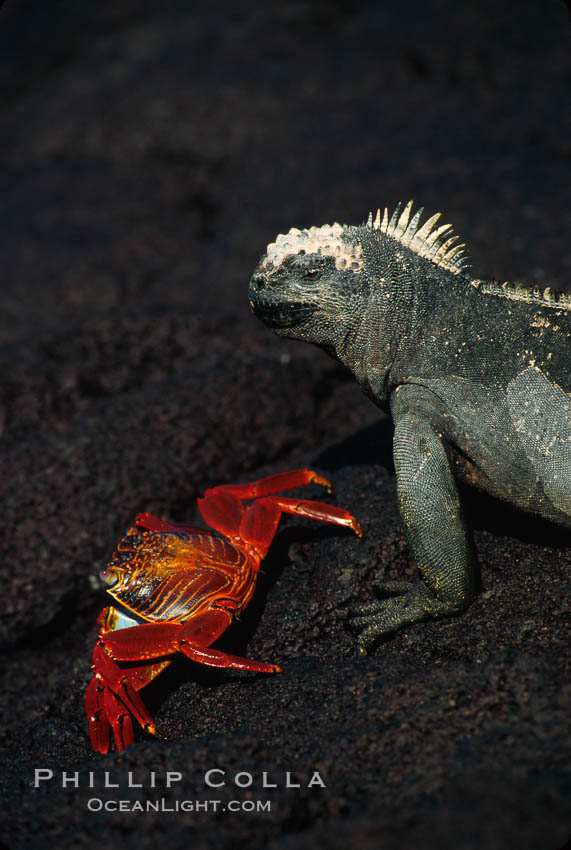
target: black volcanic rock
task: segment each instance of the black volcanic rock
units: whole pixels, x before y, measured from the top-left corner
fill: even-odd
[[[269,240],[290,227],[365,219],[370,208],[413,197],[428,210],[441,209],[468,245],[476,275],[563,287],[571,280],[568,76],[569,20],[563,3],[539,4],[351,4],[164,3],[33,4],[14,0],[0,10],[0,248],[0,411],[2,720],[0,734],[2,813],[0,848],[200,848],[381,847],[385,850],[558,850],[570,834],[568,639],[568,541],[559,531],[472,496],[467,503],[482,571],[482,595],[462,618],[412,627],[363,658],[345,624],[350,605],[372,598],[379,578],[414,579],[415,571],[398,518],[391,461],[391,429],[340,366],[308,347],[280,342],[249,316],[248,277]],[[273,677],[207,670],[178,659],[143,695],[168,742],[139,737],[125,753],[96,756],[90,751],[83,708],[98,615],[107,599],[96,577],[135,512],[149,509],[173,520],[195,520],[195,499],[207,487],[306,465],[322,470],[335,484],[334,500],[357,515],[366,534],[361,546],[350,533],[287,517],[268,556],[256,595],[240,622],[220,639],[222,649],[282,665],[284,673]],[[138,804],[164,799],[167,811],[94,811],[98,800]],[[229,811],[232,800],[271,803],[269,812]],[[218,811],[184,811],[184,802],[218,800]],[[205,771],[226,770],[223,788],[205,787]],[[53,770],[54,780],[34,789],[34,770]],[[236,787],[235,773],[252,774],[252,788]],[[165,789],[166,771],[182,773],[182,780]],[[316,770],[327,787],[305,787]],[[101,787],[106,770],[119,789]],[[302,787],[286,788],[287,772]]]

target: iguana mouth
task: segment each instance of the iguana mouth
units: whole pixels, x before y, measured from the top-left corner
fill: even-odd
[[[280,328],[286,328],[298,325],[312,316],[317,309],[316,305],[310,304],[283,304],[266,300],[254,299],[250,298],[250,306],[253,312],[264,324],[273,329]]]

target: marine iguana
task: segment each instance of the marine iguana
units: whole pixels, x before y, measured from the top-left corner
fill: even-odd
[[[394,420],[394,459],[399,507],[407,538],[423,579],[419,583],[384,582],[384,591],[393,597],[358,607],[353,621],[362,653],[397,629],[420,620],[458,614],[467,608],[479,592],[472,538],[464,519],[457,481],[465,481],[519,508],[571,529],[571,296],[545,289],[473,279],[468,273],[464,244],[458,245],[449,225],[437,225],[440,212],[418,227],[423,207],[411,217],[412,201],[401,211],[400,203],[390,218],[386,209],[360,226],[328,225],[301,230],[294,228],[271,243],[251,278],[249,295],[252,312],[279,335],[316,344],[350,368],[365,394]]]

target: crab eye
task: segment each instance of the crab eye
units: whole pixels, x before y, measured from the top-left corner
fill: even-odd
[[[112,569],[105,568],[100,571],[99,576],[102,581],[109,587],[113,587],[119,580],[119,575],[117,571]]]

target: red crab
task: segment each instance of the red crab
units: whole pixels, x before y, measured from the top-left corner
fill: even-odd
[[[205,665],[269,673],[280,672],[278,665],[249,660],[209,648],[247,605],[253,594],[261,560],[266,556],[283,512],[346,526],[362,537],[360,526],[351,513],[330,504],[276,495],[282,491],[313,483],[332,489],[328,480],[306,468],[277,474],[249,484],[219,486],[207,491],[197,504],[205,523],[225,537],[189,525],[164,522],[149,513],[140,514],[121,541],[108,566],[99,573],[110,594],[122,608],[106,607],[99,616],[100,631],[93,658],[94,674],[86,692],[86,708],[92,746],[99,754],[108,752],[112,732],[118,751],[134,741],[133,718],[148,732],[157,735],[157,729],[138,692],[151,681],[181,652],[192,660]],[[242,501],[255,500],[247,508]]]

